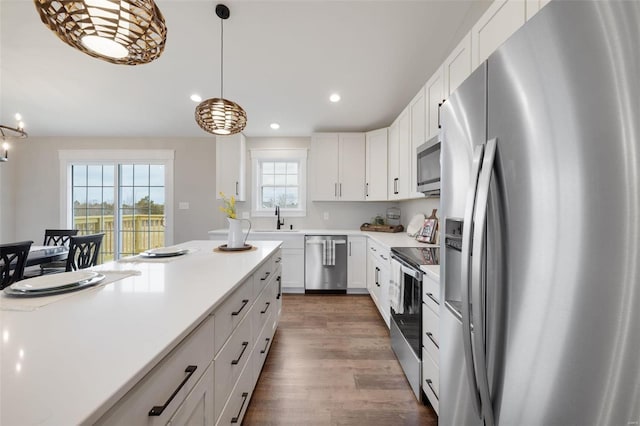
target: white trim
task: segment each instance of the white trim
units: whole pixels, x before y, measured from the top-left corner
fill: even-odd
[[[299,188],[299,208],[295,209],[281,209],[281,217],[303,217],[307,216],[307,210],[306,206],[307,196],[307,149],[254,149],[250,151],[252,168],[251,172],[253,177],[252,180],[251,215],[254,217],[265,217],[274,215],[272,211],[258,210],[260,191],[260,185],[259,162],[265,160],[297,160],[299,164],[299,170],[298,174],[299,182],[298,186]]]
[[[70,209],[72,202],[72,195],[68,189],[68,185],[71,180],[71,165],[76,164],[90,164],[94,163],[107,164],[125,163],[134,164],[140,163],[149,164],[161,164],[165,166],[165,246],[172,245],[174,240],[174,168],[175,150],[92,150],[59,150],[58,154],[60,165],[60,201],[60,224],[61,228],[72,227]],[[118,203],[117,194],[114,203]]]

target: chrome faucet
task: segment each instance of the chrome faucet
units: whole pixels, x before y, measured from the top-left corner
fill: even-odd
[[[277,230],[280,230],[282,225],[284,225],[284,220],[281,221],[280,216],[280,207],[277,205],[275,208],[275,214],[277,217],[277,221],[276,225]]]

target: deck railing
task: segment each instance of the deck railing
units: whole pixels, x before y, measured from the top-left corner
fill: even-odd
[[[120,252],[122,255],[137,254],[148,249],[164,246],[164,214],[156,214],[154,215],[123,215],[120,231],[121,239],[121,248]],[[79,230],[79,235],[83,235],[104,232],[105,234],[100,251],[101,255],[102,261],[112,260],[117,250],[115,246],[115,239],[114,216],[84,216],[73,219],[75,228]]]

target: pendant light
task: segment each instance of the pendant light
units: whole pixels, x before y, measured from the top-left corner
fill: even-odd
[[[222,4],[218,4],[215,10],[217,15],[221,20],[221,42],[220,59],[221,67],[220,98],[214,98],[208,99],[202,102],[196,107],[195,118],[198,125],[207,132],[218,135],[229,135],[241,132],[246,127],[246,113],[240,105],[223,97],[223,21],[229,18],[230,14],[228,7]]]
[[[15,118],[17,123],[16,127],[12,127],[4,125],[0,125],[0,137],[2,141],[1,147],[3,151],[2,155],[0,155],[0,162],[8,162],[8,151],[10,146],[7,140],[16,139],[22,139],[27,138],[27,134],[24,129],[24,124],[21,120],[20,114],[16,114]]]
[[[89,0],[71,1],[49,0],[33,0],[43,23],[57,35],[65,43],[89,55],[114,64],[136,65],[151,62],[162,54],[165,46],[167,31],[163,15],[152,0]]]

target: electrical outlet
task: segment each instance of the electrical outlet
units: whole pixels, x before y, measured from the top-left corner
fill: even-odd
[[[189,209],[189,202],[179,202],[179,209],[184,210]]]
[[[329,212],[324,212],[323,214],[323,218],[325,221],[329,220]]]

